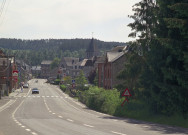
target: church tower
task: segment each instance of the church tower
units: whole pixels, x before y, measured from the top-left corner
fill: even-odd
[[[100,53],[94,41],[94,38],[92,38],[88,47],[86,51],[86,58],[89,59],[90,59],[95,56],[99,56],[100,54]]]

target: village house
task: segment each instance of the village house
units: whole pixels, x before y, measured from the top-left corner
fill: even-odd
[[[41,78],[46,78],[46,79],[50,77],[51,77],[51,72],[50,74],[51,66],[50,66],[52,62],[51,60],[43,60],[41,63]]]
[[[31,68],[31,72],[34,77],[40,78],[41,76],[41,66],[32,66]]]
[[[118,46],[109,51],[102,57],[97,61],[98,65],[98,86],[107,89],[111,89],[115,87],[115,85],[122,83],[121,81],[117,79],[117,76],[120,71],[124,68],[124,64],[126,60],[125,52],[126,54],[128,51],[128,47],[126,46]]]
[[[81,69],[80,68],[80,63],[79,58],[71,57],[63,57],[61,60],[59,67],[60,73],[61,77],[66,76],[71,76],[73,78],[77,77],[79,74]]]

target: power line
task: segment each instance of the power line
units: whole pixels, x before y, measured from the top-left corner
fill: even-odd
[[[11,0],[9,0],[7,3],[7,5],[5,11],[3,16],[2,14],[2,20],[0,22],[0,27],[2,25],[5,18],[5,16],[7,12],[9,5]]]
[[[3,12],[6,2],[6,0],[3,0],[1,5],[0,12],[0,19],[2,16]]]

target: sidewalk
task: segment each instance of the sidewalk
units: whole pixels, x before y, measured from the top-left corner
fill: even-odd
[[[8,95],[10,96],[5,96],[1,97],[0,102],[0,108],[4,105],[11,100],[11,98],[16,96],[20,93],[20,89],[18,89],[13,92]]]

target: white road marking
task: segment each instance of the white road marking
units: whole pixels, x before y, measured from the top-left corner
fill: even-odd
[[[37,135],[37,133],[33,132],[32,133],[33,135]]]
[[[55,97],[53,96],[52,96],[50,97]]]
[[[142,126],[145,128],[149,128],[149,126]]]
[[[69,119],[67,119],[68,121],[73,122],[73,120]]]
[[[32,130],[29,129],[24,129],[29,132],[30,131]]]
[[[25,128],[25,126],[20,126],[23,128]]]
[[[11,100],[5,104],[4,105],[0,107],[0,112],[6,109],[12,105],[16,100]]]
[[[111,131],[112,133],[120,135],[127,135],[125,134],[113,131]]]
[[[51,113],[53,111],[48,111]]]
[[[91,127],[91,128],[95,126],[93,126],[87,124],[83,124],[84,126]]]
[[[57,99],[59,96],[56,96]]]
[[[62,116],[58,116],[60,118],[64,118]]]
[[[47,96],[45,97],[50,97],[48,96]]]
[[[55,115],[57,113],[51,113]]]

